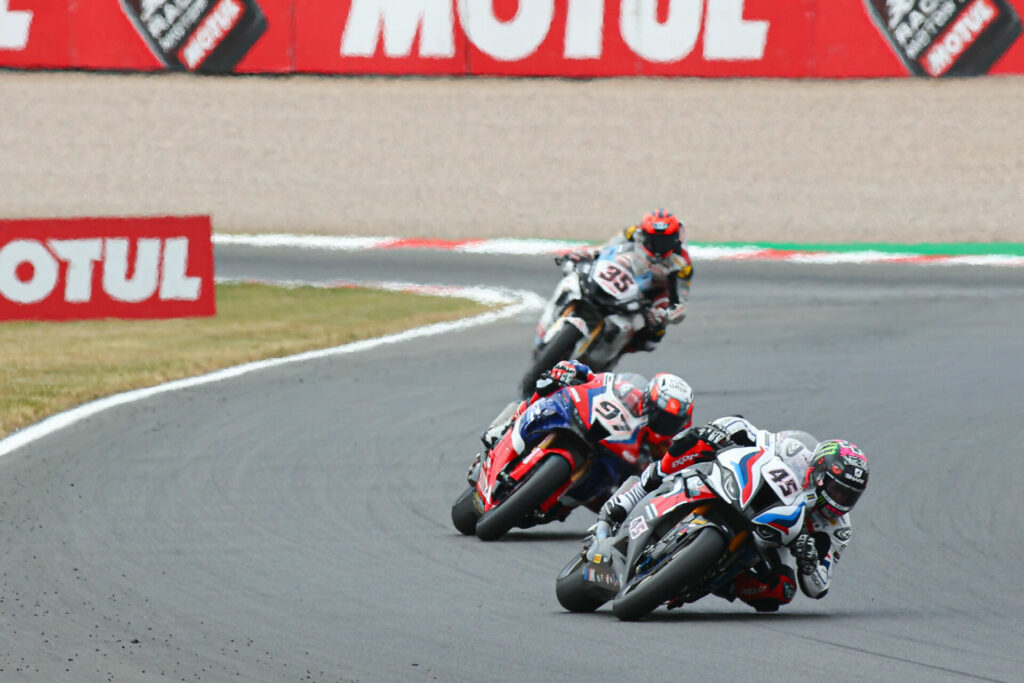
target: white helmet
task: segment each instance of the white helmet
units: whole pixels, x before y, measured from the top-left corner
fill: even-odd
[[[658,373],[653,377],[644,393],[644,413],[647,417],[647,425],[651,432],[666,437],[672,437],[692,424],[693,392],[690,386],[678,376],[667,373]]]

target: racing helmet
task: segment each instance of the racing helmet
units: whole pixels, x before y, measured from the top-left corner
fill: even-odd
[[[657,209],[645,214],[639,226],[639,244],[648,257],[652,259],[663,260],[680,251],[682,243],[682,234],[684,227],[678,218],[672,213],[663,209]]]
[[[656,435],[669,439],[692,424],[693,392],[690,386],[678,376],[667,373],[657,373],[651,380],[644,393],[643,402],[643,413],[647,418],[647,428]]]
[[[862,451],[855,445],[843,440],[828,440],[818,444],[812,456],[810,476],[815,486],[817,497],[817,508],[830,518],[837,518],[850,512],[867,486],[869,470],[868,460]]]

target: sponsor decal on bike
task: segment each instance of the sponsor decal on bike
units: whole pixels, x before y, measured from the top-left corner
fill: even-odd
[[[596,567],[589,567],[583,571],[583,575],[585,580],[590,582],[599,583],[618,590],[619,586],[619,582],[617,577],[612,570],[605,566],[598,566]]]
[[[640,516],[633,519],[629,525],[629,538],[634,539],[640,536],[649,529],[644,517]]]

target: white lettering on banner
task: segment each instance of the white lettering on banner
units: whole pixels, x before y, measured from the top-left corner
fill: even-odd
[[[204,18],[198,29],[194,32],[181,52],[182,60],[186,67],[191,70],[197,68],[222,41],[227,34],[238,22],[243,12],[243,7],[235,0],[223,0]]]
[[[419,57],[450,58],[455,54],[455,12],[469,42],[482,52],[500,61],[518,61],[533,55],[550,33],[557,0],[518,0],[516,16],[503,22],[495,16],[493,0],[353,0],[342,35],[341,56],[373,58],[383,37],[385,56],[392,58],[409,58],[419,35]],[[745,0],[617,0],[620,4],[619,27],[623,40],[635,54],[651,62],[675,62],[690,56],[704,28],[703,57],[709,60],[760,60],[764,55],[769,27],[768,20],[744,20]],[[600,59],[603,54],[605,0],[565,0],[566,16],[563,57],[571,60]],[[658,3],[668,3],[666,21],[659,21]]]
[[[500,61],[516,61],[527,57],[535,52],[548,34],[554,14],[554,0],[519,0],[516,16],[509,22],[501,22],[494,16],[492,0],[458,0],[459,18],[467,36],[479,50]]]
[[[706,12],[703,51],[704,57],[710,60],[759,60],[763,58],[766,44],[769,22],[762,20],[743,20],[744,0],[708,0]]]
[[[93,264],[98,261],[102,260],[103,250],[102,239],[65,240],[49,240],[47,244],[57,257],[68,263],[65,285],[65,300],[74,303],[83,303],[91,300],[92,294]]]
[[[672,62],[681,60],[691,53],[695,45],[700,31],[703,0],[669,0],[667,20],[663,23],[658,21],[658,0],[622,0],[620,11],[620,29],[624,42],[639,56],[651,62]]]
[[[159,297],[163,300],[198,300],[201,287],[201,278],[197,276],[190,276],[186,274],[188,264],[189,246],[188,238],[167,238],[163,254],[163,266]]]
[[[28,43],[31,22],[34,14],[28,10],[8,10],[9,0],[0,0],[0,50],[4,49],[21,51],[25,49]]]
[[[915,6],[915,0],[887,0],[887,13],[889,17],[889,27],[892,31]]]
[[[604,0],[569,0],[565,36],[564,55],[565,59],[596,59],[602,56],[603,46]]]
[[[620,28],[623,39],[637,55],[651,62],[675,62],[683,59],[691,53],[699,36],[702,22],[703,0],[669,0],[668,15],[664,23],[657,21],[658,0],[622,0],[620,16]],[[750,21],[743,19],[744,0],[707,0],[703,54],[705,58],[711,60],[761,60],[764,55],[769,22],[760,20]]]
[[[343,33],[340,52],[342,56],[371,57],[375,54],[380,36],[383,35],[384,51],[388,57],[406,57],[410,55],[416,36],[419,31],[419,55],[423,57],[450,58],[455,55],[454,36],[454,15],[451,0],[353,0]]]
[[[930,76],[939,76],[948,71],[958,57],[968,48],[996,17],[996,9],[986,0],[975,0],[960,16],[953,25],[927,52],[924,59],[924,65]]]
[[[46,300],[54,291],[59,281],[61,261],[67,264],[63,299],[69,303],[86,303],[92,300],[94,263],[100,262],[103,268],[102,285],[107,296],[119,301],[134,303],[150,299],[159,290],[159,300],[199,301],[201,292],[202,277],[187,275],[189,256],[189,240],[183,236],[169,239],[145,238],[138,240],[132,278],[128,277],[128,255],[130,240],[126,238],[47,240],[45,244],[32,239],[14,240],[0,248],[0,296],[20,304],[32,304]]]
[[[48,297],[56,285],[59,274],[59,265],[57,261],[42,244],[34,240],[13,240],[0,249],[0,295],[16,303],[25,304],[37,303]],[[28,264],[31,269],[31,274],[24,281],[17,271],[24,264]]]
[[[128,255],[130,240],[121,238],[105,239],[106,252],[103,274],[103,288],[111,298],[121,301],[135,303],[151,298],[157,289],[158,270],[160,254],[160,239],[150,238],[142,238],[137,241],[136,256],[133,276],[128,278]]]

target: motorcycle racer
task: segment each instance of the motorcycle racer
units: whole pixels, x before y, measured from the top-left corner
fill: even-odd
[[[600,251],[609,247],[616,247],[615,260],[621,265],[627,267],[652,305],[646,316],[645,326],[633,339],[627,351],[653,351],[663,337],[668,324],[678,324],[685,318],[687,301],[693,270],[685,239],[685,226],[674,214],[663,209],[656,209],[645,214],[639,224],[628,227],[620,234],[614,236],[602,247],[584,247],[571,251],[559,258],[576,262],[595,259]]]
[[[595,534],[601,535],[623,520],[644,496],[658,488],[665,479],[675,476],[693,464],[714,458],[718,451],[730,446],[756,446],[774,450],[803,481],[808,512],[805,518],[805,529],[787,546],[774,551],[774,569],[758,567],[739,574],[731,584],[716,594],[731,601],[737,598],[761,612],[775,611],[793,600],[797,584],[806,596],[817,600],[827,595],[836,566],[852,535],[850,512],[867,486],[869,468],[867,458],[858,447],[846,441],[834,439],[817,443],[807,432],[795,431],[770,432],[756,427],[740,416],[727,416],[680,433],[661,460],[650,464],[631,488],[609,499],[601,508]]]
[[[512,440],[513,449],[521,455],[534,446],[530,423],[543,413],[543,406],[530,410],[564,387],[597,387],[611,383],[616,386],[637,424],[635,433],[626,439],[619,437],[614,445],[623,459],[637,463],[661,458],[667,451],[674,436],[692,424],[693,392],[689,385],[679,377],[666,373],[657,373],[644,388],[637,387],[623,376],[610,373],[593,373],[587,365],[575,360],[559,362],[537,380],[534,393],[529,399],[509,404],[480,438],[489,451],[510,429],[514,429]]]

